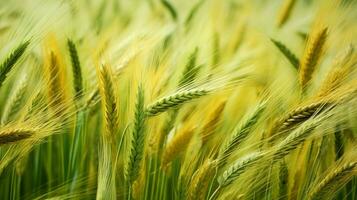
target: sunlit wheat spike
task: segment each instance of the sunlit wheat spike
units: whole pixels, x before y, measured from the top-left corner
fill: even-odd
[[[161,0],[162,5],[163,5],[170,14],[170,15],[174,21],[178,21],[177,20],[178,17],[177,12],[173,5],[167,0]]]
[[[209,90],[203,89],[194,89],[190,90],[178,92],[172,95],[164,97],[160,99],[156,102],[152,104],[147,107],[146,112],[149,116],[153,116],[159,114],[168,110],[184,104],[185,103],[194,99],[196,99],[206,95],[209,93]]]
[[[305,50],[304,55],[301,60],[299,70],[300,70],[299,75],[300,85],[301,83],[302,88],[305,88],[307,84],[311,79],[315,70],[316,70],[316,66],[322,55],[327,37],[328,35],[328,28],[326,27],[324,28],[319,30],[314,34],[313,34],[309,40]]]
[[[105,117],[105,122],[106,134],[108,134],[114,136],[117,130],[118,124],[118,107],[116,98],[115,93],[113,75],[111,70],[109,66],[103,65],[100,70],[100,75],[99,73],[100,81],[100,87],[103,105],[104,109]]]
[[[288,60],[293,66],[296,69],[300,68],[299,67],[299,61],[298,59],[292,51],[287,48],[289,47],[287,47],[282,43],[276,40],[272,39],[271,40],[274,44]]]
[[[308,199],[313,200],[332,199],[331,195],[330,197],[326,196],[327,195],[335,194],[342,185],[347,183],[350,179],[351,180],[356,173],[356,170],[357,162],[348,162],[332,170],[327,171],[327,174],[323,177],[322,181],[317,184],[308,195]]]
[[[195,127],[188,126],[190,127],[184,127],[183,130],[179,130],[174,137],[173,137],[171,141],[169,141],[164,150],[162,158],[162,168],[166,168],[171,161],[178,156],[181,152],[185,151],[195,131]]]
[[[285,23],[289,18],[291,14],[293,8],[296,2],[296,0],[285,0],[283,5],[279,13],[278,18],[278,26],[280,27],[284,25]]]
[[[127,181],[131,184],[136,180],[139,174],[141,163],[144,155],[145,139],[146,138],[145,131],[145,122],[146,118],[144,109],[144,91],[141,85],[140,85],[138,89],[137,95],[137,99],[135,111],[134,123],[134,127],[132,133],[132,137],[130,147],[130,152],[128,160],[126,175],[126,177]]]
[[[75,92],[75,96],[77,97],[81,96],[83,88],[83,81],[80,63],[79,60],[78,53],[75,44],[72,40],[68,39],[67,42],[68,49],[70,54],[72,67],[73,81],[73,85]]]
[[[28,138],[32,136],[35,132],[34,130],[20,129],[8,129],[10,130],[6,130],[0,131],[0,146],[6,144],[18,142]]]
[[[237,160],[232,164],[228,167],[228,169],[224,171],[222,175],[218,178],[219,186],[220,184],[221,188],[228,186],[230,184],[236,179],[243,173],[245,172],[245,170],[253,165],[259,160],[264,157],[265,154],[261,152],[253,152],[248,155],[244,156],[244,157]]]
[[[324,96],[332,92],[342,85],[343,81],[347,78],[353,67],[352,65],[354,65],[356,61],[352,59],[354,53],[354,49],[352,45],[349,45],[347,49],[344,51],[342,55],[338,55],[335,59],[334,63],[331,70],[329,72],[321,85],[317,96],[323,97]]]
[[[22,56],[30,43],[29,41],[24,41],[26,42],[21,43],[17,48],[10,53],[1,64],[0,67],[0,87],[1,87],[6,78],[8,74],[16,63]]]
[[[4,124],[12,120],[12,119],[18,112],[21,109],[23,101],[25,97],[26,91],[28,87],[28,81],[26,77],[20,84],[20,85],[14,92],[10,98],[8,102],[8,104],[6,104],[5,111],[1,120],[1,123]]]
[[[224,159],[226,159],[233,151],[237,149],[239,145],[243,142],[259,119],[265,108],[266,104],[263,102],[256,107],[252,113],[251,113],[241,122],[239,124],[234,131],[233,135],[226,141],[222,149],[221,150],[220,157],[219,155],[220,162],[224,163]]]
[[[190,200],[204,200],[206,197],[209,184],[213,176],[215,171],[216,163],[214,160],[208,159],[203,163],[201,167],[197,169],[197,170],[193,176],[188,189],[187,199]]]

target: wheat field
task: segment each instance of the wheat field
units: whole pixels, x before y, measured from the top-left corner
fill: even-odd
[[[0,199],[9,200],[45,199],[152,200],[330,200],[357,200],[357,0],[85,0],[0,0]]]

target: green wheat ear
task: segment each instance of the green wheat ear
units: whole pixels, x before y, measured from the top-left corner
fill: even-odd
[[[67,43],[69,52],[70,54],[72,67],[73,79],[73,85],[75,92],[75,97],[77,97],[81,96],[83,88],[83,81],[80,63],[79,60],[78,53],[75,45],[73,41],[69,39],[68,39]]]
[[[1,63],[0,68],[0,87],[1,87],[7,76],[7,75],[11,70],[16,63],[21,57],[24,53],[30,43],[30,41],[26,41],[22,43],[15,49],[15,50],[11,52],[5,60]]]
[[[139,175],[140,168],[142,160],[144,154],[145,140],[145,124],[146,118],[144,109],[144,91],[141,85],[140,85],[138,89],[136,107],[135,111],[134,128],[132,134],[131,144],[130,151],[126,172],[126,178],[128,182],[130,185],[136,180]]]
[[[194,89],[196,90],[191,90],[180,92],[178,92],[174,94],[160,99],[156,102],[152,104],[147,107],[146,112],[148,116],[152,116],[157,115],[170,109],[182,105],[187,102],[200,97],[207,95],[209,92],[209,90],[201,89]]]
[[[282,43],[274,39],[271,39],[271,40],[274,44],[288,60],[293,66],[296,69],[298,69],[300,64],[299,65],[299,61],[298,59],[294,53],[292,53],[292,51]]]
[[[171,16],[174,21],[177,21],[178,16],[177,13],[176,9],[174,7],[169,1],[165,0],[161,0],[161,2],[166,9],[167,9]]]

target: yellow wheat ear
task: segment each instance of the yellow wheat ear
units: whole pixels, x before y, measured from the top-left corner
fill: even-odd
[[[67,88],[65,84],[66,82],[66,71],[65,66],[63,62],[63,58],[60,52],[57,41],[54,35],[49,35],[46,40],[44,44],[44,73],[47,83],[47,93],[49,102],[52,107],[55,106],[62,105],[66,102],[67,96]]]
[[[285,23],[289,18],[293,9],[293,8],[297,1],[295,0],[285,0],[283,4],[279,13],[277,23],[279,27],[283,26]]]
[[[325,27],[318,30],[314,33],[312,34],[310,39],[308,41],[304,54],[300,63],[299,81],[302,88],[305,88],[306,86],[312,78],[313,74],[316,70],[316,67],[322,55],[324,50],[325,44],[328,34],[328,29],[329,28]]]

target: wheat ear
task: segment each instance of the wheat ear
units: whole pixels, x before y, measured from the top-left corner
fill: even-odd
[[[185,103],[194,99],[207,95],[209,92],[209,90],[201,89],[193,89],[186,91],[178,92],[172,95],[165,97],[162,98],[147,107],[146,112],[148,116],[153,116],[161,113],[184,104]]]
[[[97,199],[116,199],[115,176],[115,153],[114,149],[115,139],[116,132],[118,128],[118,111],[116,99],[114,86],[113,75],[111,70],[107,65],[103,65],[99,72],[99,85],[102,98],[102,102],[104,113],[104,118],[105,130],[103,134],[100,135],[101,147],[99,150],[98,178],[97,195]]]
[[[322,55],[327,37],[328,35],[328,28],[324,28],[319,30],[314,34],[312,35],[308,42],[304,55],[300,64],[299,71],[300,69],[299,76],[300,83],[303,89],[304,88],[305,88],[307,84],[311,79],[316,68],[316,66],[319,60]]]
[[[309,120],[302,124],[290,134],[282,141],[278,144],[276,145],[275,150],[273,153],[273,157],[275,160],[279,160],[283,158],[293,150],[295,149],[302,143],[306,140],[308,136],[310,136],[312,131],[319,125],[321,124],[322,120],[323,120],[329,116],[330,115],[325,115],[324,117],[318,118],[313,119]]]
[[[72,68],[73,80],[73,85],[75,92],[75,97],[80,97],[83,91],[83,81],[80,63],[79,60],[78,53],[75,44],[72,40],[68,39],[67,44],[71,59]]]
[[[128,162],[126,169],[126,178],[129,184],[132,184],[137,178],[139,176],[140,168],[144,153],[145,141],[145,122],[146,118],[144,110],[144,91],[142,87],[143,86],[139,86],[137,95],[137,99],[135,111],[134,128],[132,132],[132,137],[130,147],[130,152]]]
[[[163,168],[166,168],[171,161],[178,156],[181,152],[185,151],[190,141],[193,136],[195,129],[195,127],[187,126],[189,127],[184,127],[183,130],[179,130],[179,131],[167,145],[165,149],[164,150],[162,158],[162,162],[161,164]]]
[[[310,197],[308,199],[312,200],[327,199],[327,194],[334,194],[340,187],[342,185],[348,182],[348,180],[352,179],[353,175],[357,172],[356,171],[357,162],[350,162],[338,167],[331,171],[328,171],[328,173],[317,185],[313,187],[313,190],[309,193],[308,197]],[[328,197],[331,198],[333,197]]]
[[[178,17],[177,12],[172,4],[167,0],[161,0],[162,5],[167,9],[170,14],[170,15],[174,21],[178,21],[177,20]]]
[[[63,86],[62,79],[61,67],[59,63],[59,59],[56,54],[52,51],[51,51],[49,55],[49,66],[46,67],[46,72],[48,83],[49,81],[48,88],[48,94],[50,99],[50,103],[52,107],[58,105],[64,101],[64,90],[62,86]]]
[[[320,88],[317,96],[322,97],[332,92],[342,85],[343,80],[345,80],[352,69],[350,68],[352,68],[351,64],[356,64],[354,63],[349,63],[351,62],[354,51],[354,49],[352,45],[348,45],[350,46],[344,51],[342,55],[338,55],[338,56],[335,60],[331,70],[330,70],[322,84]]]
[[[191,54],[183,72],[180,80],[178,86],[180,87],[191,84],[194,80],[198,73],[200,68],[199,66],[196,66],[196,62],[198,54],[198,48],[196,47],[194,51]]]
[[[5,60],[1,63],[0,68],[0,87],[1,87],[6,78],[8,74],[16,63],[21,57],[24,53],[28,46],[30,42],[28,41],[24,41],[26,42],[21,43],[18,47],[9,54]]]
[[[251,131],[253,127],[257,122],[259,118],[263,112],[265,108],[265,103],[261,103],[256,107],[252,113],[251,113],[238,125],[233,134],[225,143],[223,147],[219,156],[219,163],[223,165],[224,161],[230,154],[231,153],[238,148],[238,147],[245,139]]]
[[[203,164],[194,174],[194,175],[188,189],[187,199],[190,200],[204,200],[206,197],[208,187],[216,168],[216,161],[214,161],[210,159],[207,159]]]
[[[280,27],[284,25],[285,23],[289,18],[291,14],[293,8],[296,2],[296,0],[286,0],[283,5],[278,16],[278,26]]]
[[[226,101],[222,101],[224,102],[220,102],[216,108],[210,113],[207,121],[204,125],[201,131],[201,133],[202,141],[203,145],[207,143],[210,137],[214,132],[220,120],[226,104]]]
[[[11,143],[19,142],[20,141],[28,138],[34,135],[35,131],[31,130],[23,129],[19,128],[21,129],[12,129],[0,131],[0,146],[3,145]]]
[[[18,112],[21,108],[21,105],[25,97],[26,92],[28,84],[27,80],[29,79],[25,78],[20,84],[20,86],[16,89],[8,102],[8,103],[6,106],[4,114],[2,118],[1,123],[4,124],[6,123],[14,117]]]
[[[118,124],[118,108],[116,99],[115,94],[114,85],[114,81],[111,69],[107,66],[103,65],[100,71],[101,93],[103,103],[104,107],[105,123],[105,133],[110,136],[113,137],[115,134],[117,130]]]
[[[312,103],[307,105],[301,106],[293,110],[285,117],[277,121],[272,129],[272,133],[274,133],[286,130],[296,126],[302,123],[311,118],[311,117],[320,113],[333,105],[331,102],[326,101],[322,100],[324,101],[320,101]]]
[[[261,152],[253,152],[239,159],[229,166],[218,179],[219,184],[221,189],[229,185],[243,173],[245,172],[245,170],[253,165],[259,160],[264,157],[265,153]]]
[[[295,54],[294,53],[293,54],[291,50],[282,43],[276,40],[272,39],[271,40],[274,44],[280,51],[288,60],[293,66],[297,71],[299,67],[299,61]]]

